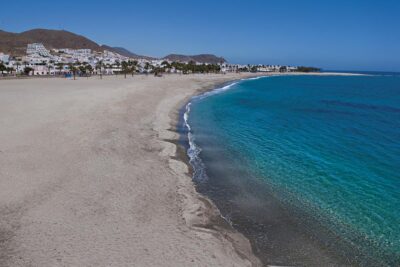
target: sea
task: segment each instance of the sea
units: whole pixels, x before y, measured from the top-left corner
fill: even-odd
[[[249,239],[254,252],[266,265],[283,266],[400,266],[400,73],[368,73],[361,76],[342,76],[292,75],[272,76],[235,81],[198,96],[193,97],[183,110],[180,131],[193,171],[193,179],[199,192],[207,196],[216,204],[225,220]]]

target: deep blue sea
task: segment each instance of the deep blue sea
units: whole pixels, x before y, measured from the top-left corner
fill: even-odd
[[[185,114],[188,130],[190,145],[188,152],[194,169],[194,178],[198,190],[213,200],[227,220],[250,239],[254,250],[265,263],[281,265],[322,266],[334,265],[385,266],[400,266],[400,75],[377,75],[363,76],[278,76],[239,81],[192,99]]]

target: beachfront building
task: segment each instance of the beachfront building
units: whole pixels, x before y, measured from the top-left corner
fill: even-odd
[[[224,73],[234,73],[239,71],[241,65],[235,64],[221,63],[217,65],[221,66],[220,67],[221,72]]]
[[[53,75],[55,74],[55,70],[49,66],[43,65],[34,65],[33,68],[33,75],[40,75],[38,76],[45,75]]]
[[[262,66],[258,66],[257,69],[258,72],[271,72],[275,71],[275,69],[269,66],[261,65]]]
[[[27,47],[26,53],[28,56],[31,55],[38,55],[44,57],[51,57],[51,56],[50,52],[46,49],[42,43],[31,43],[33,44],[28,44]]]

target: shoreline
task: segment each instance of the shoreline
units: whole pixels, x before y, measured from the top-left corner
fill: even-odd
[[[171,140],[165,139],[165,141],[173,143],[176,147],[175,156],[170,157],[186,164],[188,172],[185,173],[187,179],[190,183],[195,196],[199,200],[205,205],[203,212],[208,215],[204,218],[194,218],[190,216],[184,216],[188,224],[196,227],[205,228],[215,232],[220,235],[231,243],[236,253],[245,259],[247,259],[251,262],[251,266],[264,266],[263,264],[254,252],[249,239],[236,229],[223,217],[218,208],[211,199],[196,190],[196,184],[193,179],[194,170],[192,164],[190,164],[187,152],[187,148],[184,143],[187,136],[184,136],[180,129],[183,122],[183,116],[186,111],[186,106],[191,102],[193,98],[201,96],[205,94],[240,81],[250,79],[267,77],[272,75],[258,74],[243,78],[237,78],[208,86],[204,86],[195,91],[193,94],[180,101],[171,111],[173,114],[169,116],[172,117],[170,125],[172,130],[178,135]]]

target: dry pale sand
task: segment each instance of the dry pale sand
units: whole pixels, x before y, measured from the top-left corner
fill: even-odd
[[[188,166],[176,157],[177,148],[170,140],[176,140],[177,134],[174,129],[179,106],[192,95],[225,81],[245,77],[245,75],[231,74],[227,75],[174,75],[158,78],[150,76],[114,77],[71,80],[61,79],[0,80],[0,266],[243,266],[260,265],[258,259],[253,255],[248,241],[241,235],[227,227],[211,203],[196,193],[188,173]]]

